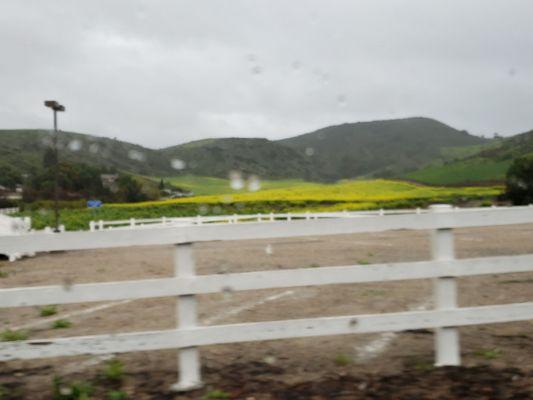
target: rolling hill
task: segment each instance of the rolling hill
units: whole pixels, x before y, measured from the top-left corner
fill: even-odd
[[[507,170],[514,158],[533,153],[533,130],[512,137],[495,140],[481,146],[475,146],[471,148],[459,148],[454,158],[437,162],[425,167],[403,175],[404,178],[427,184],[440,185],[486,184],[503,181]]]
[[[312,152],[316,164],[323,176],[332,180],[362,176],[374,176],[387,177],[396,176],[407,171],[415,170],[441,157],[446,149],[451,147],[476,145],[487,143],[486,139],[471,135],[464,131],[460,131],[435,120],[427,118],[408,118],[402,119],[344,124],[325,128],[306,134],[282,140],[280,143],[303,152]]]
[[[200,140],[157,150],[114,139],[70,132],[60,132],[61,159],[108,167],[142,176],[202,176],[226,178],[231,170],[240,170],[246,175],[256,175],[263,179],[302,179],[310,181],[334,181],[347,178],[368,177],[397,177],[424,167],[439,160],[443,163],[459,154],[463,156],[496,149],[494,142],[455,129],[436,120],[425,118],[406,118],[393,120],[353,123],[327,127],[310,133],[277,141],[259,138],[229,138]],[[52,138],[50,130],[0,130],[0,168],[4,165],[10,165],[22,172],[29,172],[33,169],[41,167],[43,155]],[[497,156],[486,153],[488,159]],[[417,180],[416,176],[408,176],[409,179]]]

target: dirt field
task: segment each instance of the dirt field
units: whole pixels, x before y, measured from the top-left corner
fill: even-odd
[[[101,374],[109,357],[79,357],[0,363],[0,399],[52,399],[52,378],[59,375],[66,381],[90,381],[94,390],[92,398],[104,400],[111,389],[124,391],[132,399],[217,398],[274,399],[360,399],[424,399],[437,398],[522,399],[533,398],[533,321],[517,323],[487,325],[460,329],[463,364],[466,368],[433,369],[433,337],[430,331],[357,335],[213,346],[201,348],[205,388],[187,395],[174,395],[167,390],[176,380],[176,351],[158,351],[118,355],[126,370],[121,382],[109,383]],[[195,245],[197,268],[199,274],[405,261],[429,259],[429,232],[396,231],[374,234],[343,235],[267,241],[214,242]],[[199,296],[199,315],[203,325],[422,309],[432,307],[431,281],[419,280],[376,284],[340,285]],[[43,254],[13,263],[0,263],[4,278],[0,279],[0,287],[122,280],[172,276],[173,248],[165,246]],[[169,298],[79,305],[59,306],[57,315],[45,318],[39,316],[39,308],[0,309],[0,329],[27,329],[30,339],[171,328],[175,326],[175,299]],[[459,258],[533,253],[533,224],[508,227],[456,230],[456,250]],[[464,306],[533,301],[533,272],[459,279],[459,305]],[[52,320],[59,318],[68,319],[73,325],[66,329],[51,329]]]

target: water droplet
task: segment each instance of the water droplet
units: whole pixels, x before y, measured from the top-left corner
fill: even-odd
[[[244,181],[240,172],[238,171],[231,171],[229,175],[230,181],[230,187],[234,190],[240,190],[244,188]]]
[[[185,161],[176,158],[171,160],[171,164],[172,168],[177,170],[181,170],[185,169],[186,165]]]
[[[305,150],[305,154],[308,156],[312,156],[316,153],[315,152],[314,148],[311,147],[307,147]]]
[[[99,149],[99,145],[96,143],[92,143],[89,147],[89,152],[93,154],[94,154],[98,153]]]
[[[231,287],[227,286],[226,286],[222,288],[223,295],[225,300],[229,300],[232,296],[234,291],[233,290]]]
[[[262,68],[259,66],[257,65],[251,68],[251,73],[255,75],[258,75],[262,73]]]
[[[345,107],[347,104],[347,100],[346,96],[341,94],[337,96],[337,102],[340,107]]]
[[[264,358],[264,362],[270,365],[274,365],[277,361],[277,359],[276,357],[272,355],[269,355]]]
[[[232,203],[233,199],[233,196],[231,195],[223,195],[222,198],[222,202],[228,204],[228,203]]]
[[[222,210],[220,206],[215,206],[212,208],[212,212],[217,215],[220,215],[222,212]]]
[[[204,215],[208,213],[209,209],[207,205],[203,204],[200,204],[198,207],[198,212],[200,215]]]
[[[69,150],[76,152],[82,149],[82,143],[80,140],[76,139],[75,139],[71,141],[70,141],[68,145]]]
[[[63,289],[67,291],[70,291],[72,287],[73,283],[73,279],[71,277],[67,277],[63,279]]]
[[[256,55],[252,54],[248,54],[246,57],[249,62],[255,62],[257,59]]]
[[[257,176],[253,175],[251,175],[248,179],[248,191],[254,192],[260,190],[261,186],[261,184],[260,180]]]
[[[239,202],[235,204],[235,206],[238,210],[242,210],[244,208],[244,204],[241,202]]]
[[[298,71],[300,70],[302,66],[300,62],[298,61],[294,61],[291,65],[291,66],[294,71]]]
[[[265,248],[265,253],[268,255],[272,255],[273,253],[273,249],[271,244],[268,244]]]
[[[140,161],[140,162],[144,161],[145,157],[144,154],[139,151],[135,150],[130,150],[128,153],[128,157],[133,160]]]
[[[61,387],[59,390],[59,391],[62,396],[70,396],[73,392],[72,388],[68,387]]]
[[[511,68],[508,70],[508,74],[510,77],[514,77],[515,76],[517,71],[516,70],[515,68]]]

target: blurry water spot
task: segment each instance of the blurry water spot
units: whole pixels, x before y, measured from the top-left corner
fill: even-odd
[[[244,188],[244,181],[240,172],[238,171],[231,171],[229,175],[230,181],[230,187],[234,190],[240,190]]]
[[[231,195],[223,195],[222,198],[222,202],[225,203],[231,203],[233,200],[233,196]]]
[[[508,70],[508,74],[510,77],[514,77],[516,74],[516,70],[515,68],[511,68]]]
[[[302,65],[301,64],[299,61],[294,61],[291,65],[291,66],[294,71],[298,71],[300,70]]]
[[[317,135],[317,136],[319,140],[323,140],[325,137],[324,132],[323,134],[322,132]]]
[[[233,293],[233,289],[231,287],[227,286],[226,286],[222,288],[222,290],[224,297],[225,300],[229,300],[232,297]]]
[[[180,170],[184,169],[186,166],[186,165],[185,161],[176,158],[171,160],[171,165],[173,169]]]
[[[248,54],[246,57],[249,62],[255,62],[257,59],[256,55],[252,54]]]
[[[255,65],[257,66],[252,67],[251,69],[251,73],[255,75],[258,75],[262,73],[262,69],[261,66]]]
[[[239,202],[235,204],[235,207],[239,210],[243,209],[244,208],[244,204],[241,202]]]
[[[41,216],[46,216],[48,214],[48,210],[44,209],[39,209],[39,211],[38,211]]]
[[[128,157],[133,160],[139,161],[141,162],[145,160],[145,158],[144,154],[136,150],[130,150],[128,153]]]
[[[48,147],[52,145],[52,139],[50,137],[46,136],[45,135],[42,139],[42,144],[46,147]]]
[[[264,362],[270,365],[274,365],[277,361],[276,357],[272,355],[269,355],[264,358]]]
[[[307,147],[305,150],[305,154],[308,156],[312,156],[316,153],[315,152],[314,148],[311,147]]]
[[[253,175],[251,175],[248,179],[248,191],[254,192],[260,190],[261,186],[260,180],[257,176]]]
[[[212,208],[212,212],[217,215],[222,213],[222,210],[220,206],[215,206]]]
[[[268,244],[265,248],[265,253],[268,255],[272,255],[273,253],[273,249],[271,244]]]
[[[68,277],[67,277],[63,279],[63,283],[62,285],[64,290],[69,291],[71,290],[73,283],[73,282],[72,278]]]
[[[82,143],[80,140],[76,139],[75,139],[71,141],[70,141],[68,145],[69,150],[73,151],[74,152],[79,151],[82,147]]]
[[[345,107],[347,103],[347,99],[345,95],[341,94],[337,96],[337,102],[340,107]]]
[[[198,207],[198,210],[199,214],[203,215],[207,214],[209,210],[208,206],[204,204],[200,204]]]
[[[94,154],[98,153],[99,149],[99,145],[96,143],[92,143],[89,147],[89,152],[93,154]]]

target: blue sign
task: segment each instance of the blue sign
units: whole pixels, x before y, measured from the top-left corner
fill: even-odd
[[[98,208],[102,206],[103,205],[102,201],[98,200],[88,200],[87,203],[87,207],[90,208]]]

